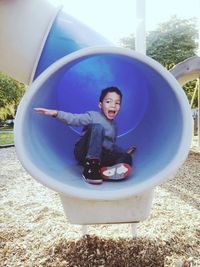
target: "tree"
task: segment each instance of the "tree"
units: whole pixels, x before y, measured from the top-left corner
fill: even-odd
[[[169,21],[160,24],[156,30],[147,33],[147,55],[154,59],[160,63],[165,67],[169,69],[178,63],[186,59],[195,55],[197,51],[198,45],[197,41],[198,33],[197,26],[197,22],[195,18],[191,19],[180,19],[175,16],[172,16]],[[134,36],[130,35],[129,37],[125,37],[120,40],[121,46],[128,48],[134,49]],[[191,81],[183,87],[190,101],[192,97],[193,92],[197,82]],[[197,107],[197,95],[194,101],[193,107]]]
[[[135,38],[133,34],[129,35],[131,36],[124,37],[119,40],[120,47],[121,46],[125,48],[129,48],[135,50]]]
[[[172,68],[176,64],[194,55],[197,50],[198,46],[196,40],[198,36],[198,31],[196,27],[196,19],[179,19],[175,16],[172,16],[168,22],[163,23],[154,31],[149,32],[147,36],[147,55],[159,62],[168,69]]]
[[[13,79],[7,75],[1,72],[0,73],[0,119],[4,120],[9,116],[13,117],[14,119],[16,109],[25,91],[26,87],[25,85]]]

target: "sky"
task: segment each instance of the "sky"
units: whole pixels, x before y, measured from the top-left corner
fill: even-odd
[[[130,35],[131,33],[135,33],[137,23],[136,16],[136,0],[51,0],[54,2],[62,4],[64,9],[68,14],[81,21],[116,44],[118,43],[119,39]],[[198,17],[200,13],[200,0],[170,0],[166,1],[162,0],[146,0],[146,32],[155,29],[158,25],[158,24],[169,20],[172,15],[176,15],[180,18],[184,18],[189,19],[193,17]]]

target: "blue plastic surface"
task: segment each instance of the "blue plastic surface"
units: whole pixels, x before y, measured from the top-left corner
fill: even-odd
[[[114,191],[120,189],[120,191],[139,188],[141,184],[147,182],[148,189],[148,179],[152,179],[172,162],[179,149],[182,138],[184,125],[183,112],[177,93],[168,82],[163,75],[149,65],[137,58],[111,53],[98,53],[83,57],[83,56],[59,68],[50,75],[43,74],[42,81],[34,83],[28,93],[31,97],[22,107],[24,115],[21,135],[23,139],[21,144],[24,148],[29,159],[38,169],[49,177],[53,177],[55,181],[62,184],[63,191],[66,186],[70,186],[70,192],[76,194],[77,188],[84,189],[88,189],[88,185],[81,180],[81,168],[77,165],[73,155],[74,143],[79,137],[79,132],[78,127],[70,127],[59,121],[53,118],[40,115],[32,111],[34,107],[43,107],[79,113],[89,110],[98,110],[98,100],[101,89],[107,86],[115,85],[122,89],[123,95],[123,103],[118,117],[119,131],[118,143],[126,149],[131,145],[137,145],[137,151],[134,157],[134,170],[131,176],[126,181],[119,183],[109,183],[104,184],[99,187],[93,186],[90,190],[97,190],[96,196],[98,197],[98,192],[102,195],[110,190]],[[162,180],[165,177],[160,176]]]
[[[111,45],[111,42],[105,39],[105,38],[74,18],[62,11],[60,11],[57,16],[51,28],[44,46],[37,68],[34,77],[35,80],[46,68],[59,59],[73,52],[85,47],[94,46],[105,46]]]

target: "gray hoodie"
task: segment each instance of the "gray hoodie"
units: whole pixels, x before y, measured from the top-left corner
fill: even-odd
[[[115,121],[113,120],[108,120],[102,112],[93,111],[89,111],[85,113],[79,114],[69,113],[71,112],[58,111],[58,114],[56,118],[64,122],[68,125],[77,126],[86,126],[90,124],[95,124],[97,123],[102,125],[104,129],[104,132],[103,147],[107,149],[112,150],[115,144],[117,135],[117,126]],[[87,127],[83,129],[83,132],[82,134],[83,136]]]

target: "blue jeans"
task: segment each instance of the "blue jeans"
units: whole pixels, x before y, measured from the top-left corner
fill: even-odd
[[[109,150],[103,147],[102,146],[103,141],[104,137],[104,130],[102,125],[100,124],[90,124],[87,128],[87,129],[85,133],[75,145],[74,153],[75,155],[76,160],[82,165],[84,165],[86,158],[97,158],[100,160],[100,164],[103,166],[111,166],[120,163],[126,163],[130,165],[132,165],[132,159],[131,155],[127,153],[127,152],[116,145],[114,146],[112,150]]]

